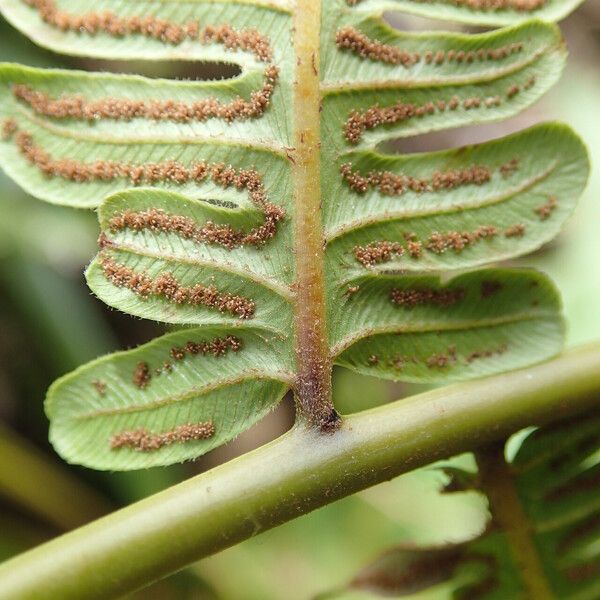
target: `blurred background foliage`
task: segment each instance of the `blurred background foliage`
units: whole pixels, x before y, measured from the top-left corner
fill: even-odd
[[[105,352],[134,346],[162,333],[159,325],[126,316],[107,308],[89,294],[81,272],[95,251],[98,230],[94,213],[46,205],[29,197],[0,173],[0,560],[267,442],[292,426],[293,406],[290,399],[257,426],[228,445],[195,462],[174,467],[127,473],[99,473],[63,464],[48,445],[43,403],[46,388],[56,377]],[[134,597],[157,599],[291,600],[316,598],[321,592],[341,587],[367,562],[387,548],[402,542],[434,544],[471,538],[483,528],[486,517],[485,501],[471,493],[440,495],[446,476],[431,466],[336,503],[216,555]],[[559,119],[572,125],[587,142],[594,162],[600,159],[600,1],[591,0],[562,24],[570,52],[568,67],[560,83],[537,105],[512,120],[484,127],[465,128],[403,141],[397,149],[405,153],[467,144],[504,135],[543,120]],[[600,339],[600,268],[600,170],[593,168],[590,183],[577,211],[557,241],[512,264],[538,267],[552,276],[562,291],[569,328],[568,343],[572,345]],[[218,77],[235,75],[235,68],[182,64],[113,63],[58,57],[38,48],[0,20],[0,60],[36,65],[143,73],[153,77]],[[416,387],[393,384],[339,370],[335,375],[335,402],[341,412],[349,413],[380,405],[420,390]],[[402,29],[448,28],[446,24],[394,15],[389,20]],[[442,585],[434,591],[413,598],[449,599],[451,591]],[[460,466],[473,467],[472,456],[453,458]],[[357,592],[342,597],[355,600],[371,597]]]

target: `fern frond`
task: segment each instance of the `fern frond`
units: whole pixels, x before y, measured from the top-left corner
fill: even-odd
[[[600,532],[600,502],[597,491],[600,468],[600,420],[596,412],[577,419],[538,429],[526,437],[513,460],[506,464],[501,445],[498,452],[484,452],[480,459],[481,472],[478,480],[459,471],[457,475],[490,496],[491,519],[485,533],[472,541],[430,548],[400,546],[387,551],[359,572],[347,588],[371,592],[370,597],[393,596],[410,597],[414,594],[443,588],[456,600],[529,599],[594,600],[600,591],[598,536]],[[343,597],[332,593],[328,598]]]
[[[477,146],[416,155],[394,154],[386,142],[419,133],[506,118],[531,105],[558,79],[567,55],[557,26],[528,18],[559,19],[577,4],[577,0],[509,0],[505,2],[335,1],[326,4],[277,0],[94,2],[56,0],[0,0],[4,16],[37,43],[67,54],[115,59],[186,60],[236,64],[240,75],[220,81],[177,81],[0,64],[0,164],[27,192],[52,203],[99,208],[99,251],[86,272],[88,285],[102,301],[131,315],[194,328],[172,333],[138,349],[101,358],[58,381],[48,393],[52,443],[67,460],[101,468],[131,469],[191,459],[236,436],[271,409],[291,388],[302,418],[326,431],[340,425],[330,395],[332,363],[386,378],[440,382],[490,374],[547,359],[560,351],[564,335],[558,293],[543,274],[498,268],[464,273],[455,272],[522,255],[553,239],[573,210],[590,171],[586,151],[577,136],[563,124],[547,124]],[[383,11],[392,9],[508,28],[477,34],[398,32],[384,22]]]

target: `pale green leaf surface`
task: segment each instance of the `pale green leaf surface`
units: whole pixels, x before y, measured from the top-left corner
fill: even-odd
[[[545,54],[554,54],[563,44],[560,30],[556,25],[534,20],[488,32],[470,34],[446,32],[404,32],[393,28],[381,18],[359,19],[348,17],[332,24],[334,35],[329,31],[323,34],[323,85],[326,90],[349,90],[422,87],[431,87],[464,84],[494,79],[513,73],[534,62]],[[364,49],[359,46],[348,48],[340,44],[348,36],[352,41],[365,43]],[[462,52],[461,58],[457,60],[457,52]]]
[[[275,119],[258,126],[254,120],[235,122],[229,126],[221,119],[212,119],[208,122],[181,123],[148,119],[83,121],[74,119],[56,119],[38,115],[11,94],[12,84],[26,81],[37,90],[37,80],[45,82],[39,89],[57,90],[51,95],[59,99],[65,83],[69,83],[68,94],[76,95],[90,88],[90,99],[99,98],[132,98],[131,89],[141,100],[152,88],[153,97],[163,101],[180,97],[173,93],[172,86],[188,87],[187,97],[191,103],[198,88],[211,84],[192,82],[152,82],[139,77],[117,76],[66,74],[62,71],[48,71],[4,65],[0,69],[1,117],[14,120],[18,133],[0,141],[0,163],[8,174],[30,193],[51,202],[81,207],[94,207],[108,194],[132,187],[132,179],[124,176],[97,178],[82,182],[66,175],[49,176],[18,149],[16,136],[19,132],[31,135],[32,143],[47,154],[52,161],[76,161],[78,166],[85,168],[102,161],[139,167],[152,163],[173,161],[190,170],[197,162],[233,164],[238,169],[249,169],[261,164],[260,173],[269,194],[285,205],[291,192],[287,163],[282,145],[286,138],[286,128]],[[160,179],[153,185],[189,195],[239,203],[249,195],[241,191],[211,185],[209,181],[186,181],[179,183],[174,180]]]
[[[134,350],[105,356],[82,367],[55,382],[48,393],[46,410],[51,422],[50,438],[58,452],[67,460],[99,469],[129,470],[169,464],[192,459],[233,438],[259,420],[279,402],[288,387],[292,368],[288,343],[269,332],[255,327],[240,328],[233,333],[241,343],[241,350],[220,356],[187,353],[183,359],[172,358],[171,349],[184,347],[190,341],[197,344],[232,335],[231,329],[222,327],[201,327],[166,335]],[[110,449],[112,436],[128,431],[144,429],[153,434],[164,433],[182,425],[210,422],[214,424],[215,434],[208,439],[174,443],[148,453],[127,448]],[[147,363],[151,377],[143,389],[132,382],[139,362]]]
[[[557,81],[564,66],[566,55],[561,41],[557,40],[556,45],[509,70],[500,71],[489,77],[473,78],[460,84],[447,84],[405,87],[394,82],[390,87],[373,84],[368,88],[353,89],[349,86],[328,92],[325,98],[323,112],[324,133],[334,148],[370,147],[395,137],[404,137],[471,124],[490,122],[511,117],[535,102]],[[369,109],[390,109],[400,104],[404,106],[424,107],[432,102],[432,111],[422,116],[413,116],[388,124],[383,123],[359,130],[353,143],[349,143],[346,136],[347,125],[353,113],[365,115]],[[466,107],[465,102],[479,101],[479,106]],[[458,102],[455,109],[449,108],[453,98]],[[444,102],[444,108],[439,108],[439,102]]]
[[[351,282],[360,289],[351,295],[341,293],[330,317],[337,363],[363,373],[396,380],[420,382],[448,381],[489,375],[546,359],[560,351],[564,334],[560,316],[560,301],[557,291],[547,278],[533,271],[497,270],[490,269],[464,274],[442,284],[436,276],[380,275],[366,275]],[[399,291],[403,300],[415,295],[418,300],[399,304],[392,300]]]
[[[103,249],[87,270],[87,280],[92,290],[106,303],[131,314],[160,321],[184,324],[211,324],[226,323],[232,327],[240,326],[244,319],[238,314],[188,302],[177,302],[160,294],[142,295],[129,286],[118,285],[107,275],[104,265],[106,260],[155,281],[162,275],[169,272],[180,287],[190,289],[199,284],[213,287],[220,293],[238,296],[252,303],[255,308],[249,317],[254,325],[288,336],[292,325],[291,291],[288,282],[291,269],[289,253],[285,252],[285,236],[277,232],[274,240],[268,240],[262,248],[244,246],[231,249],[190,239],[177,232],[156,230],[150,224],[138,230],[129,228],[111,230],[111,220],[127,214],[142,215],[153,209],[170,218],[183,218],[198,228],[210,222],[218,225],[227,224],[242,231],[249,231],[251,226],[261,225],[261,218],[256,211],[235,210],[157,190],[140,189],[123,192],[107,199],[100,210],[100,222],[103,229]]]
[[[177,44],[141,35],[111,35],[102,31],[91,33],[84,31],[63,31],[55,25],[44,22],[36,8],[29,6],[22,0],[0,0],[0,9],[7,20],[38,44],[60,53],[115,59],[187,60],[232,62],[244,64],[252,61],[251,57],[245,56],[242,52],[228,51],[218,44],[201,44],[196,40],[186,39]],[[127,2],[111,0],[97,0],[92,4],[86,0],[51,0],[56,7],[70,15],[81,16],[94,12],[101,13],[110,11],[121,17],[138,17],[142,19],[150,15],[173,24],[184,25],[195,22],[202,26],[217,26],[226,23],[236,28],[255,28],[268,32],[273,44],[282,54],[289,50],[287,42],[290,9],[291,3],[287,0],[195,0],[184,2],[177,0],[144,0],[140,2]]]
[[[148,256],[133,250],[105,250],[104,255],[136,273],[156,280],[161,274],[170,273],[181,287],[190,288],[198,284],[205,286],[214,286],[219,293],[230,294],[252,301],[256,308],[250,319],[255,324],[288,336],[291,325],[291,308],[288,300],[272,290],[258,284],[253,279],[204,264],[194,264],[193,261],[167,257],[159,258],[155,255]],[[92,262],[86,273],[88,284],[94,293],[106,303],[125,312],[141,317],[169,323],[186,324],[226,324],[232,327],[238,327],[245,318],[208,306],[196,305],[186,302],[178,303],[158,295],[141,296],[126,287],[118,287],[108,280],[98,258]]]
[[[9,63],[0,63],[0,94],[1,116],[15,118],[26,130],[30,122],[64,137],[109,141],[113,139],[141,143],[150,140],[172,140],[180,144],[195,139],[235,143],[281,154],[283,146],[290,143],[289,120],[286,112],[268,107],[253,118],[227,120],[215,117],[204,120],[192,119],[104,118],[97,117],[89,119],[50,116],[14,94],[14,86],[24,85],[54,101],[79,98],[91,103],[116,99],[121,100],[167,103],[171,101],[188,105],[208,100],[215,100],[222,104],[228,104],[240,98],[250,102],[253,92],[259,91],[265,83],[265,71],[271,65],[261,62],[258,66],[248,69],[233,79],[201,81],[156,79],[134,75],[95,73],[74,70],[40,69]],[[277,79],[270,104],[281,105],[289,93],[285,75]]]
[[[432,182],[436,173],[446,174],[480,167],[486,170],[488,179],[482,183],[462,183],[448,189],[431,189],[421,192],[407,190],[400,195],[387,195],[374,185],[363,195],[351,189],[346,182],[338,180],[329,193],[338,200],[325,211],[329,237],[328,263],[345,279],[366,269],[354,256],[354,249],[383,241],[400,243],[405,251],[402,255],[392,255],[390,259],[371,266],[370,270],[383,271],[392,268],[414,271],[466,268],[492,261],[502,260],[532,251],[555,236],[572,212],[587,180],[590,168],[586,150],[579,138],[568,127],[557,124],[543,124],[505,138],[474,146],[433,153],[397,156],[361,151],[342,157],[341,163],[351,164],[353,169],[364,176],[373,171],[382,171]],[[441,253],[427,248],[428,242],[434,233],[473,232],[483,226],[494,227],[497,233],[460,249],[449,248]],[[409,254],[407,238],[410,234],[422,244],[422,256],[416,259]],[[546,217],[539,211],[550,202],[553,197],[557,202]],[[510,235],[511,230],[520,224],[523,228],[522,235]],[[517,169],[509,169],[512,160],[517,160]],[[351,221],[346,215],[351,211]]]
[[[111,219],[127,213],[142,213],[154,209],[162,211],[166,214],[179,216],[192,220],[198,228],[210,221],[216,225],[223,226],[230,225],[233,229],[245,232],[261,226],[264,222],[264,214],[243,197],[237,206],[233,203],[223,206],[201,197],[191,198],[171,192],[148,188],[127,190],[108,197],[98,210],[100,227],[111,247],[165,259],[171,258],[202,267],[220,267],[229,272],[254,279],[256,283],[271,288],[287,299],[291,293],[288,286],[292,283],[294,266],[289,249],[289,241],[291,236],[289,218],[278,223],[276,234],[261,246],[243,245],[230,249],[214,244],[202,243],[173,232],[164,232],[153,230],[149,227],[139,231],[129,229],[111,230]]]

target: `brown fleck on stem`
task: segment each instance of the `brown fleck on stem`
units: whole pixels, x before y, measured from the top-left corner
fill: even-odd
[[[321,217],[320,154],[320,106],[319,75],[321,8],[321,0],[298,0],[294,18],[294,45],[297,58],[294,87],[294,148],[291,156],[295,188],[296,291],[295,326],[298,377],[295,391],[297,408],[301,417],[324,430],[333,430],[339,425],[339,418],[331,403],[331,362],[326,332],[323,251],[324,241]]]
[[[481,487],[489,499],[490,509],[495,522],[506,534],[513,557],[519,568],[522,582],[526,592],[526,597],[538,600],[557,600],[548,585],[534,540],[531,523],[526,514],[517,493],[510,467],[506,462],[504,456],[504,441],[491,445],[475,454],[480,473]]]

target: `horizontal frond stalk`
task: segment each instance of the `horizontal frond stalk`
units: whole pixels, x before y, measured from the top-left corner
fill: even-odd
[[[205,121],[211,118],[218,118],[230,123],[234,121],[261,117],[270,105],[272,96],[279,74],[277,67],[270,65],[264,72],[264,83],[261,89],[251,93],[250,100],[238,97],[229,102],[224,103],[214,98],[203,99],[190,103],[173,100],[136,100],[111,97],[97,100],[87,100],[83,95],[64,95],[56,99],[26,84],[17,84],[12,86],[12,96],[28,105],[38,114],[55,119],[73,119],[91,121],[99,119],[123,120],[127,121],[139,118],[157,121],[168,120],[183,123],[194,121]]]
[[[354,145],[360,142],[365,131],[372,130],[381,126],[391,125],[411,119],[448,111],[479,109],[491,109],[499,106],[517,96],[521,91],[529,89],[535,85],[536,80],[535,76],[530,76],[523,84],[511,84],[506,90],[504,96],[499,95],[489,96],[472,96],[461,100],[458,96],[453,96],[447,100],[441,99],[435,102],[428,102],[422,105],[418,105],[401,101],[392,106],[382,107],[375,105],[363,111],[352,110],[344,126],[344,136],[347,142]]]
[[[528,12],[540,9],[546,5],[547,0],[414,0],[417,2],[436,4],[445,4],[460,7],[464,7],[476,10],[489,11],[494,11],[513,10],[523,12]],[[356,6],[364,0],[345,0],[349,6]]]
[[[171,273],[165,272],[154,279],[143,273],[139,273],[128,267],[113,260],[105,250],[100,255],[100,262],[104,275],[111,283],[117,287],[127,288],[139,297],[145,299],[151,296],[159,297],[175,304],[187,304],[195,306],[203,306],[217,310],[222,313],[229,313],[241,319],[249,319],[253,317],[256,309],[255,303],[250,299],[229,293],[220,292],[215,286],[206,286],[198,283],[191,287],[182,286]]]
[[[482,48],[478,50],[446,50],[419,52],[412,52],[390,44],[386,44],[371,38],[353,27],[349,26],[341,29],[336,33],[336,44],[339,49],[349,51],[365,59],[377,62],[381,62],[393,65],[401,65],[407,68],[422,62],[427,64],[440,65],[447,63],[471,63],[477,61],[495,61],[504,59],[512,55],[523,51],[524,45],[521,41],[504,45],[497,48]]]
[[[182,443],[212,438],[215,433],[215,427],[213,423],[209,421],[196,424],[186,424],[178,426],[171,430],[159,433],[150,433],[147,429],[143,428],[132,431],[125,431],[113,435],[110,442],[111,449],[116,450],[123,448],[129,448],[141,452],[150,452],[158,450],[166,446],[176,443]]]
[[[18,0],[37,10],[45,23],[61,31],[68,31],[92,36],[100,32],[119,38],[129,35],[139,35],[176,46],[186,40],[196,40],[203,44],[214,43],[222,44],[226,49],[233,51],[239,50],[252,52],[258,60],[265,62],[272,60],[272,51],[269,41],[255,29],[237,30],[228,25],[200,27],[197,21],[192,21],[184,25],[150,15],[121,17],[110,11],[100,13],[92,11],[81,15],[76,15],[58,9],[55,0]]]

